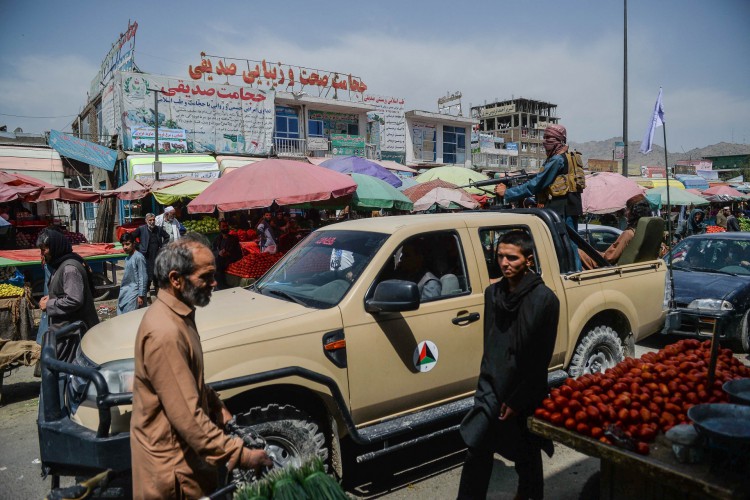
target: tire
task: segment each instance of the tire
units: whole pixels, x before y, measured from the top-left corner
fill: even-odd
[[[307,460],[314,457],[320,458],[324,464],[329,465],[329,447],[324,433],[316,422],[307,414],[291,405],[270,404],[264,407],[256,407],[244,414],[237,416],[237,425],[244,427],[249,427],[266,440],[268,452],[277,467],[290,465],[298,467]]]
[[[571,377],[577,377],[585,374],[602,372],[609,368],[613,367],[624,359],[624,355],[622,343],[618,335],[610,326],[596,326],[585,334],[578,342],[568,370]]]
[[[735,338],[730,341],[730,346],[735,353],[750,353],[750,309],[745,314],[741,322],[739,330],[739,337]]]

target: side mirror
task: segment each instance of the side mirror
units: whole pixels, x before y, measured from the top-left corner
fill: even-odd
[[[420,293],[417,284],[413,282],[401,280],[387,280],[377,284],[373,298],[365,301],[365,310],[370,313],[387,312],[398,312],[418,310],[420,302]]]

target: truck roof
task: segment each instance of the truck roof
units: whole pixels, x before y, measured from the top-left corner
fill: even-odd
[[[396,216],[380,217],[344,221],[321,229],[369,231],[379,232],[392,234],[402,228],[407,228],[416,226],[423,227],[429,227],[430,223],[438,222],[442,225],[452,220],[455,227],[470,225],[497,224],[499,217],[522,220],[537,217],[533,214],[505,211],[501,212],[495,211],[464,211],[462,212],[431,214],[416,214]]]

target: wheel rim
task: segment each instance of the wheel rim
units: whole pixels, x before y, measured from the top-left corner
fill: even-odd
[[[274,462],[274,466],[278,468],[290,465],[297,468],[303,465],[299,451],[293,443],[283,437],[277,436],[264,436],[267,444],[266,451],[269,456]]]
[[[616,365],[613,354],[607,349],[599,349],[592,354],[588,359],[584,368],[584,373],[587,374],[599,373],[603,372],[607,369]]]

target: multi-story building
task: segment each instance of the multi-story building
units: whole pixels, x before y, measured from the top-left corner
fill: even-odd
[[[479,120],[479,133],[490,134],[503,140],[503,146],[496,153],[484,151],[474,154],[472,163],[476,168],[505,170],[526,169],[533,170],[542,166],[546,156],[543,144],[544,129],[549,125],[558,123],[557,105],[547,102],[523,98],[512,99],[471,107],[472,117]]]

